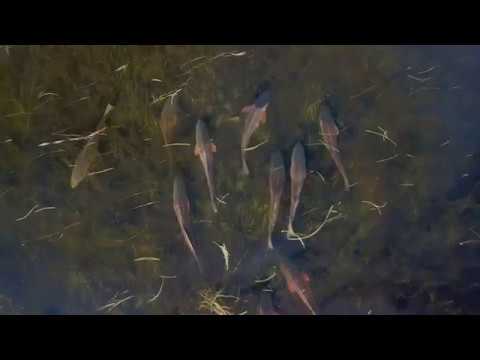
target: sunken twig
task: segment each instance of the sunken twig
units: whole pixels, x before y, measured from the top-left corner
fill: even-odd
[[[361,202],[371,206],[372,207],[371,209],[372,211],[376,211],[380,214],[378,215],[382,215],[381,209],[383,209],[388,203],[386,202],[382,205],[378,205],[372,202],[368,201],[361,201]]]
[[[381,137],[384,142],[387,141],[388,141],[394,145],[395,146],[397,146],[397,143],[391,139],[388,135],[388,132],[384,129],[382,127],[378,126],[377,128],[382,132],[380,132],[369,130],[365,130],[366,133],[368,133],[376,135]]]

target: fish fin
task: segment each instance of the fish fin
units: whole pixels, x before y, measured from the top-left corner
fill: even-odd
[[[216,153],[215,152],[217,151],[216,146],[213,142],[211,143],[210,144],[210,145],[212,152]]]
[[[256,105],[250,105],[243,107],[241,111],[243,113],[248,113],[254,110],[255,106]]]
[[[199,156],[200,152],[200,149],[198,145],[195,145],[194,151],[194,155],[197,156]]]

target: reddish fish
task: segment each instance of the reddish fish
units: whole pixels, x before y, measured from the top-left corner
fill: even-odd
[[[284,188],[285,178],[285,169],[283,159],[281,153],[278,151],[276,151],[271,154],[270,164],[269,179],[270,201],[269,226],[268,229],[268,248],[273,249],[272,241],[271,239],[272,235],[278,216],[280,204]]]
[[[180,175],[176,175],[174,182],[173,207],[183,236],[186,244],[188,248],[192,254],[198,266],[200,271],[203,272],[201,264],[197,256],[196,252],[190,239],[189,233],[189,229],[191,225],[190,212],[190,202],[187,195],[183,179]]]
[[[262,124],[266,123],[266,113],[269,103],[271,95],[269,90],[265,90],[256,97],[254,104],[247,106],[242,109],[242,113],[246,114],[243,133],[241,139],[242,172],[243,175],[249,175],[249,170],[246,162],[245,155],[245,150],[248,146],[251,137],[256,129]]]
[[[281,260],[279,264],[280,270],[285,279],[287,284],[287,288],[290,293],[297,296],[313,315],[317,315],[312,305],[313,301],[313,295],[309,284],[310,280],[308,274],[302,272],[298,272],[286,264],[286,262]]]
[[[292,154],[290,171],[291,185],[291,202],[289,219],[288,230],[288,234],[294,234],[293,223],[298,205],[304,181],[306,177],[306,165],[304,149],[301,143],[297,142],[293,150]]]
[[[194,152],[196,156],[199,156],[204,169],[207,181],[211,203],[212,208],[215,213],[219,212],[216,205],[215,191],[213,173],[213,153],[216,152],[216,147],[214,143],[210,141],[207,128],[205,124],[202,120],[198,120],[196,127],[196,143]]]
[[[320,128],[323,139],[326,144],[331,155],[344,181],[345,190],[349,192],[350,184],[346,174],[346,172],[340,158],[340,152],[338,148],[338,140],[339,130],[336,124],[330,109],[326,103],[322,103],[320,106],[319,115]]]

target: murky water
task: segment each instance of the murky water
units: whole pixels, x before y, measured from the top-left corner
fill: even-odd
[[[480,312],[480,151],[478,143],[480,103],[480,47],[469,46],[51,46],[13,46],[0,48],[0,312],[7,314],[254,314],[258,313],[309,314],[309,310],[287,284],[281,265],[286,263],[297,279],[310,279],[310,300],[317,314],[464,314]],[[330,220],[318,233],[302,242],[286,237],[290,199],[290,156],[297,141],[305,146],[307,173],[293,227],[300,236],[314,232],[327,216]],[[267,110],[267,120],[254,133],[248,146],[262,145],[246,153],[250,176],[242,176],[240,144],[244,118],[241,109],[252,102],[259,87],[267,82],[271,85],[271,100]],[[286,183],[273,236],[274,252],[267,253],[270,153],[280,149],[287,169]],[[318,105],[327,96],[339,128],[338,149],[352,188],[345,192],[342,178],[320,136]],[[218,213],[212,211],[205,175],[199,157],[194,156],[196,120],[203,118],[216,149],[213,164]],[[191,205],[191,241],[205,269],[202,275],[185,243],[173,207],[173,175],[183,175]],[[90,138],[96,148],[85,178],[71,188],[72,169]],[[168,142],[177,144],[167,147],[159,125],[163,107],[174,98],[177,119],[171,122]],[[109,103],[114,108],[101,120]]]

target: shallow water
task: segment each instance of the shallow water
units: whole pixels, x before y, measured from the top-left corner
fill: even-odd
[[[305,145],[308,171],[293,228],[304,235],[316,230],[332,204],[341,216],[303,243],[286,239],[290,185],[288,175],[273,244],[294,269],[309,274],[317,314],[467,314],[480,312],[480,198],[479,100],[480,48],[476,46],[12,46],[0,48],[0,213],[0,313],[29,314],[209,314],[219,307],[202,307],[202,294],[224,294],[216,301],[224,313],[255,314],[266,293],[278,313],[305,314],[303,305],[290,293],[275,261],[266,256],[269,194],[268,169],[271,150],[280,149],[288,172],[292,148],[298,140]],[[259,85],[267,81],[271,83],[272,99],[267,111],[267,122],[254,133],[250,146],[269,141],[246,155],[251,176],[241,177],[240,137],[244,122],[240,110],[252,102]],[[352,187],[348,193],[326,147],[321,145],[316,104],[328,94],[340,129],[339,151]],[[192,209],[192,237],[199,256],[207,268],[201,276],[182,238],[173,209],[173,175],[179,171],[185,178]],[[89,172],[111,170],[86,177],[74,190],[70,185],[72,166],[87,140],[38,145],[94,133],[108,104],[115,106],[106,122],[107,130],[98,137],[98,154]],[[218,203],[219,214],[212,213],[205,176],[199,159],[194,156],[195,122],[204,119],[218,151],[214,154],[216,191],[226,203]],[[177,91],[178,117],[172,142],[187,144],[165,148],[158,123],[166,99],[161,96]],[[229,252],[227,272],[220,245],[224,245]],[[390,141],[369,131],[380,133],[385,130]],[[270,281],[255,282],[274,274]]]

